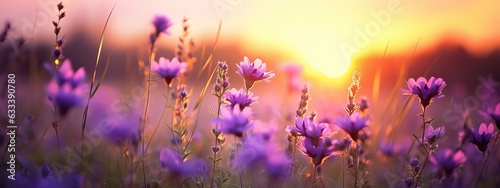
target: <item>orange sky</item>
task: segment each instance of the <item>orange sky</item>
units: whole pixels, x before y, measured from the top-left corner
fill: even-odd
[[[461,43],[470,51],[479,55],[487,53],[500,44],[500,14],[497,9],[500,5],[500,1],[444,0],[440,1],[424,0],[363,1],[329,0],[302,1],[296,0],[146,0],[118,0],[109,28],[108,40],[121,45],[134,45],[136,40],[123,40],[128,39],[146,38],[151,29],[150,20],[155,13],[163,13],[172,18],[177,25],[171,28],[174,35],[179,35],[182,16],[190,17],[191,29],[196,41],[212,41],[220,19],[223,18],[222,42],[236,42],[250,50],[266,52],[271,49],[282,51],[298,61],[307,63],[317,70],[328,69],[342,70],[347,69],[351,58],[376,53],[382,53],[388,40],[390,39],[390,53],[398,53],[411,51],[420,37],[419,49],[425,49],[445,39]],[[55,4],[59,1],[47,0],[1,0],[0,22],[11,20],[16,34],[21,34],[33,40],[51,40],[52,25],[47,18],[55,19]],[[85,25],[91,33],[98,35],[106,17],[115,1],[91,0],[82,1],[72,0],[65,0],[67,16],[61,25]],[[63,32],[71,33],[71,29],[63,30]]]

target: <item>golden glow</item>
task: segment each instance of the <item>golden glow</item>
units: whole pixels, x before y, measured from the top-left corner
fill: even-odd
[[[314,44],[308,45],[300,45],[298,52],[300,56],[302,56],[305,61],[309,64],[316,70],[331,78],[335,78],[339,77],[343,75],[348,71],[350,64],[350,60],[345,60],[334,45],[325,41],[317,41],[319,42]]]
[[[326,76],[332,78],[337,78],[345,74],[348,70],[350,66],[351,58],[343,55],[336,41],[335,35],[329,34],[323,31],[315,29],[303,29],[289,32],[283,36],[288,43],[286,45],[294,56],[299,59],[302,59],[304,64],[308,65],[314,70],[312,71],[320,72]]]

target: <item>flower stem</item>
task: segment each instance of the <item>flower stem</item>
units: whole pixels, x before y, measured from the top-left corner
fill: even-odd
[[[354,188],[357,188],[358,182],[358,169],[359,165],[357,164],[359,164],[358,151],[358,143],[359,142],[355,141],[355,146],[354,159],[355,177],[354,184]]]
[[[427,124],[425,118],[426,109],[424,106],[422,114],[423,126],[422,138],[420,139],[422,139],[421,143],[424,148],[425,148],[424,141],[425,134],[426,124]]]
[[[315,182],[315,177],[317,169],[317,166],[313,164],[313,170],[311,179],[311,183],[310,188],[312,188]]]
[[[214,135],[215,136],[214,147],[217,148],[218,146],[218,137],[219,135],[218,130],[218,126],[221,107],[222,103],[221,99],[219,99],[218,106],[216,123],[215,127],[216,131]],[[217,154],[220,150],[220,149],[218,150],[213,150],[213,165],[211,181],[211,187],[214,188],[214,182],[216,170],[216,163],[218,162],[217,155]]]
[[[163,118],[166,111],[167,111],[170,97],[170,87],[167,87],[167,94],[166,103],[159,120],[158,121],[158,122],[152,134],[152,135],[149,140],[147,145],[146,146],[145,150],[147,151],[148,148],[153,138],[156,133],[160,123]]]
[[[145,133],[144,135],[146,125],[146,121],[148,110],[150,97],[151,77],[151,63],[153,56],[154,47],[153,44],[149,52],[150,54],[148,59],[150,67],[149,65],[149,67],[148,74],[146,82],[146,102],[142,120],[141,132],[142,144],[142,166],[143,176],[144,184],[143,182],[144,187],[147,187],[147,183],[145,165],[145,151],[146,153],[145,146],[145,138],[144,140]]]
[[[61,149],[60,145],[60,141],[58,132],[58,128],[56,127],[54,127],[54,128],[56,135],[58,147],[59,156],[61,161],[63,161]]]
[[[417,174],[416,176],[415,187],[416,188],[418,187],[419,182],[420,178],[422,175],[423,171],[428,163],[430,154],[432,153],[431,148],[427,149],[424,142],[426,125],[427,123],[425,119],[426,107],[424,107],[423,110],[422,114],[423,128],[422,136],[420,144],[425,150],[427,155],[426,156],[425,160],[421,168]]]
[[[342,188],[346,187],[345,186],[345,173],[344,168],[345,170],[344,163],[344,153],[342,153],[341,156],[341,160],[342,170],[341,168],[342,172]]]
[[[476,185],[476,187],[479,182],[479,180],[482,175],[484,169],[489,158],[489,157],[492,153],[491,151],[487,151],[485,152],[486,155],[486,152],[487,152],[487,155],[482,165],[480,172],[478,173],[478,177],[477,177],[475,185]],[[495,148],[497,141],[498,143],[499,136],[498,136],[500,133],[498,133],[496,134],[495,143],[494,141],[493,145],[490,150],[494,150],[492,149]]]
[[[239,178],[240,184],[240,188],[243,188],[243,185],[241,165],[239,157],[239,148],[238,144],[239,146],[236,135],[234,138],[235,138],[236,148],[236,153],[238,166]]]
[[[293,170],[293,169],[295,165],[294,163],[295,159],[295,152],[297,147],[298,141],[298,139],[295,135],[293,138],[293,145],[291,154],[292,156],[290,171],[289,176],[290,180],[292,178]]]

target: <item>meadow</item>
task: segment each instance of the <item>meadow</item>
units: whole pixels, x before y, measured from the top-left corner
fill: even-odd
[[[469,93],[456,88],[450,89],[449,72],[435,70],[440,58],[434,58],[418,70],[411,66],[413,54],[407,56],[408,61],[392,66],[372,65],[368,68],[355,67],[344,73],[346,79],[326,84],[339,84],[332,89],[323,89],[326,79],[316,80],[303,75],[307,68],[295,62],[274,63],[271,52],[238,56],[241,52],[232,52],[230,47],[218,48],[223,29],[222,20],[211,43],[193,40],[190,19],[172,20],[167,13],[154,15],[148,22],[150,32],[142,34],[148,39],[136,54],[108,53],[106,46],[107,27],[115,7],[109,12],[91,53],[93,63],[77,63],[82,56],[74,47],[68,48],[67,40],[79,41],[65,31],[67,20],[65,3],[53,4],[57,12],[52,23],[54,41],[49,47],[38,48],[23,37],[12,37],[15,30],[8,21],[1,28],[2,61],[1,84],[0,146],[3,150],[0,187],[256,187],[498,187],[500,183],[500,152],[498,148],[500,123],[500,85],[496,73],[483,75],[472,81],[476,87]],[[162,44],[166,38],[173,39],[175,44],[171,49]],[[180,37],[171,34],[171,30],[182,30]],[[117,57],[125,63],[116,65],[112,59]],[[380,62],[388,61],[384,53]],[[236,61],[231,53],[238,53]]]

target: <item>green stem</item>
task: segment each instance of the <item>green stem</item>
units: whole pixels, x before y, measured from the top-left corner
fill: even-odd
[[[243,185],[241,165],[239,157],[239,148],[237,138],[235,135],[234,139],[235,137],[236,149],[236,153],[238,166],[239,178],[240,184],[240,188],[243,188]]]
[[[218,104],[217,116],[215,128],[216,130],[216,134],[214,134],[215,138],[215,148],[219,147],[218,146],[218,134],[219,136],[218,130],[218,126],[220,115],[220,113],[222,102],[220,98]],[[216,171],[217,155],[217,154],[220,150],[220,149],[217,151],[213,151],[213,167],[211,181],[211,187],[214,188],[214,179]]]
[[[313,163],[313,171],[311,179],[311,183],[310,188],[312,188],[315,182],[315,177],[317,169],[317,165],[316,167]]]

